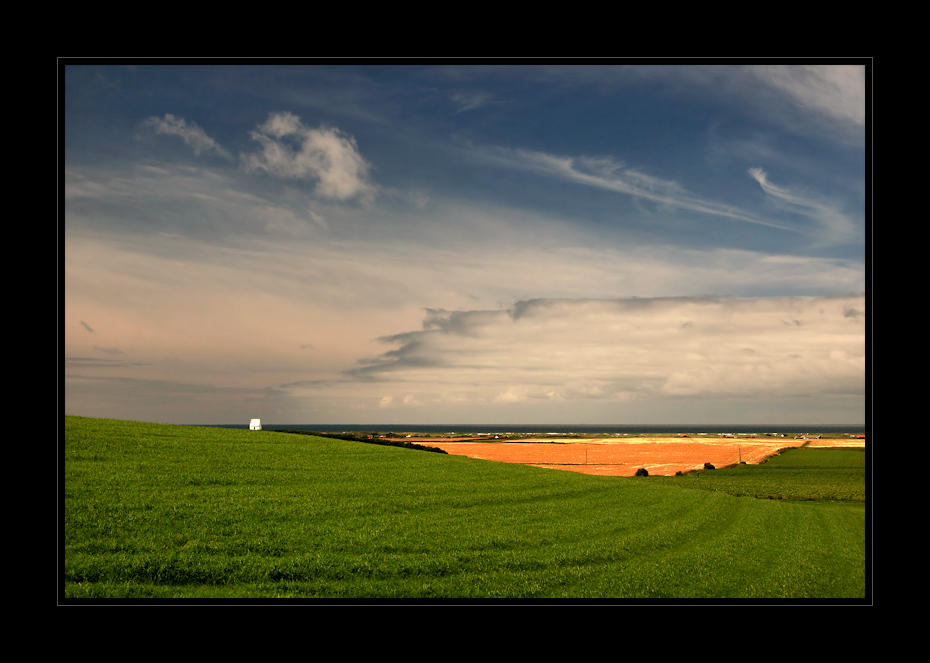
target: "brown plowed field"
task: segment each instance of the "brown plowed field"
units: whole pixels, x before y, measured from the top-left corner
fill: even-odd
[[[771,441],[713,438],[703,440],[696,438],[638,438],[628,441],[611,439],[587,440],[575,443],[553,442],[500,443],[486,442],[478,443],[430,441],[425,443],[454,455],[606,476],[633,476],[638,468],[646,468],[650,475],[673,475],[679,471],[684,472],[701,469],[707,461],[719,468],[742,461],[753,465],[782,449],[801,446],[806,441],[784,438]]]

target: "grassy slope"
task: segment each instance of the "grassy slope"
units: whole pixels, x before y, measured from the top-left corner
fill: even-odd
[[[865,502],[865,450],[852,448],[797,448],[790,449],[760,465],[741,465],[724,469],[695,472],[681,477],[653,477],[654,481],[672,485],[724,492],[736,496],[746,496],[770,499],[780,499]]]
[[[73,597],[478,597],[482,598],[865,597],[864,504],[757,500],[638,479],[595,477],[352,442],[267,432],[147,424],[67,417],[65,445],[65,597]]]

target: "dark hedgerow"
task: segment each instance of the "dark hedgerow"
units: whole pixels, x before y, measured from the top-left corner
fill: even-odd
[[[447,452],[439,448],[416,444],[404,441],[373,437],[375,435],[361,434],[356,435],[348,434],[340,434],[319,432],[277,429],[270,429],[274,432],[279,432],[304,435],[309,435],[349,441],[355,441],[364,443],[398,447],[447,454]]]

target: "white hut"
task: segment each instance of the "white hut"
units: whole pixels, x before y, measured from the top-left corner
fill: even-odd
[[[260,419],[251,419],[249,427],[250,430],[261,430],[261,423]]]

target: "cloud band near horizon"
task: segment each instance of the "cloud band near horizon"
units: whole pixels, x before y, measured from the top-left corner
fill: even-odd
[[[382,338],[382,342],[396,346],[347,373],[351,378],[388,383],[397,391],[384,394],[388,403],[402,403],[405,395],[423,401],[425,385],[433,383],[483,401],[520,402],[555,400],[750,396],[754,397],[841,394],[863,395],[865,374],[864,296],[841,297],[729,298],[697,297],[607,300],[536,300],[520,302],[509,310],[448,312],[428,310],[422,329]]]

